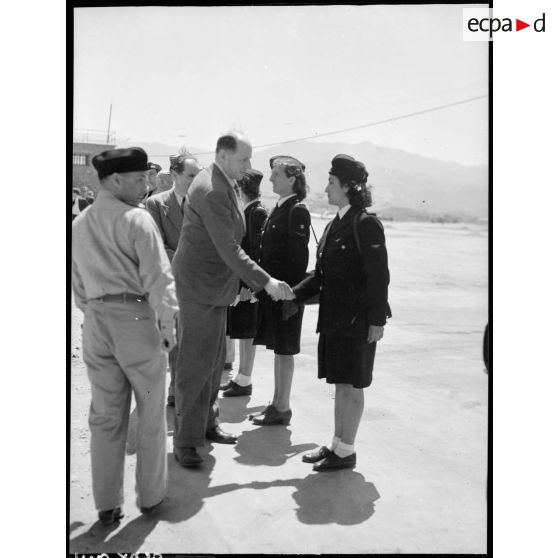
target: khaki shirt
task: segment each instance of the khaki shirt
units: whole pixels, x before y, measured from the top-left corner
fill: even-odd
[[[94,203],[81,213],[72,223],[72,285],[77,306],[83,311],[89,299],[100,297],[107,294],[133,293],[147,295],[149,304],[153,307],[161,320],[170,320],[178,310],[174,281],[169,260],[165,251],[157,226],[147,211],[124,203],[107,190],[101,190]]]

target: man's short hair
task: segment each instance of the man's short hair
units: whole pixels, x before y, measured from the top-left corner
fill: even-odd
[[[232,134],[228,133],[218,138],[216,148],[216,154],[221,150],[225,150],[229,151],[236,152],[238,146],[238,142],[237,138]]]
[[[169,158],[170,163],[170,167],[169,167],[171,171],[175,171],[178,175],[185,171],[185,163],[189,160],[193,161],[197,163],[196,157],[188,153],[182,153],[177,155],[171,155]]]

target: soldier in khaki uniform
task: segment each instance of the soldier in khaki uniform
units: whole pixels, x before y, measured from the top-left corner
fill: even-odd
[[[124,458],[132,391],[135,397],[138,415],[136,484],[137,504],[143,513],[151,513],[163,500],[166,493],[167,466],[166,453],[165,387],[166,358],[163,350],[168,351],[176,344],[174,328],[177,305],[173,275],[159,232],[151,216],[139,204],[146,192],[147,153],[141,148],[107,150],[92,159],[102,185],[95,202],[72,222],[72,285],[77,306],[84,312],[83,339],[83,355],[91,385],[92,398],[89,417],[94,501],[101,521],[107,526],[122,518]]]

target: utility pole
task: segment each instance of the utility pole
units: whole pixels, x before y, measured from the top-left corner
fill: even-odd
[[[108,126],[106,143],[109,144],[110,134],[111,117],[112,111],[112,102],[110,105],[109,111],[109,115]]]

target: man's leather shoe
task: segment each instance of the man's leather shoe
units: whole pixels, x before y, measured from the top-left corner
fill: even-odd
[[[118,522],[124,515],[122,512],[120,507],[115,507],[117,508],[101,511],[98,513],[98,517],[104,526],[109,526],[113,524]]]
[[[235,382],[231,380],[229,383],[229,387],[222,393],[223,397],[246,396],[252,395],[252,383],[247,386],[241,386]]]
[[[290,421],[292,417],[292,412],[290,409],[286,411],[281,412],[276,409],[273,405],[269,405],[264,413],[262,418],[255,418],[252,420],[253,424],[260,425],[277,425],[281,424],[285,425],[289,425]]]
[[[216,426],[210,430],[206,431],[206,439],[207,439],[215,443],[230,444],[235,444],[237,441],[237,437],[233,435],[224,432],[219,426]]]
[[[161,506],[161,505],[164,501],[164,497],[161,501],[156,504],[152,506],[146,507],[140,507],[140,510],[142,514],[147,515],[152,513]]]
[[[174,448],[174,454],[175,458],[181,466],[186,467],[198,467],[203,461],[202,457],[197,453],[196,447],[191,447],[189,448]]]
[[[321,461],[313,466],[313,470],[318,471],[330,471],[344,469],[353,469],[356,465],[356,453],[351,454],[348,456],[342,458],[333,452],[331,454]]]
[[[306,454],[302,456],[302,461],[306,463],[315,463],[329,456],[332,452],[329,448],[325,446],[321,446],[319,449],[313,452]]]
[[[170,396],[170,394],[167,398],[167,405],[170,407],[175,407],[175,396]]]

